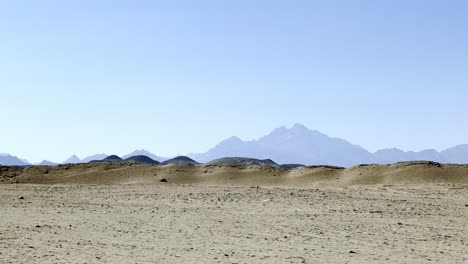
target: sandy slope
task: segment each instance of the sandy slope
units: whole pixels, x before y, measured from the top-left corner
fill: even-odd
[[[452,185],[358,186],[343,188],[273,188],[186,186],[172,184],[144,185],[45,185],[9,184],[0,186],[0,263],[468,263],[468,185]],[[17,199],[20,194],[25,199]]]
[[[65,183],[100,184],[159,183],[159,179],[166,178],[170,183],[185,184],[222,185],[243,185],[312,187],[317,186],[347,186],[367,184],[404,184],[451,183],[468,184],[468,165],[452,165],[429,162],[408,162],[389,165],[362,165],[346,169],[327,166],[306,167],[289,170],[279,168],[263,166],[223,166],[213,165],[199,166],[177,165],[147,165],[127,163],[108,163],[65,165],[54,167],[45,167],[37,166],[23,169],[8,167],[0,167],[0,182],[7,183],[17,182],[22,183],[61,184]]]

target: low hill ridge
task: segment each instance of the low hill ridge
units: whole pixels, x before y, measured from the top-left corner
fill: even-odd
[[[161,163],[162,165],[173,164],[177,164],[192,165],[196,165],[200,164],[200,163],[186,156],[179,156],[165,161]]]
[[[218,159],[205,163],[205,165],[219,165],[240,166],[247,166],[251,165],[264,166],[277,166],[279,165],[270,159],[267,159],[263,160],[251,158],[241,157],[224,157],[226,158],[222,158]]]
[[[0,166],[0,183],[63,184],[77,183],[86,184],[161,184],[160,180],[164,179],[169,184],[194,184],[244,186],[291,186],[304,188],[318,186],[336,186],[343,187],[356,185],[389,184],[462,184],[468,186],[468,165],[444,164],[426,161],[418,161],[416,162],[405,162],[388,165],[362,165],[345,168],[326,165],[322,166],[307,166],[288,169],[277,166],[240,166],[218,165],[194,166],[190,164],[171,164],[171,166],[155,166],[147,164],[132,164],[123,162],[70,164],[51,167],[44,166],[10,167]]]
[[[157,161],[152,159],[151,158],[144,155],[138,155],[136,156],[132,156],[125,159],[125,161],[136,162],[136,163],[147,164],[159,164],[161,163]]]

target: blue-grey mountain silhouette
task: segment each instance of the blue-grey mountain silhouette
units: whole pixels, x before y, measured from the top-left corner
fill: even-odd
[[[43,166],[55,166],[59,164],[49,161],[45,160],[40,163],[36,165]]]
[[[386,149],[380,150],[374,153],[375,163],[383,164],[387,164],[406,161],[423,160],[438,161],[442,161],[442,157],[440,153],[435,150],[424,150],[419,152],[409,151],[405,151],[395,148],[390,149]]]
[[[76,155],[72,155],[72,156],[63,162],[61,163],[64,164],[75,164],[83,162],[80,160],[82,159],[79,159]]]
[[[9,166],[24,166],[29,165],[29,163],[15,156],[13,156],[9,154],[1,154],[0,157],[0,165]]]
[[[104,154],[97,154],[95,155],[89,156],[85,158],[82,160],[80,161],[83,163],[87,163],[91,161],[97,160],[101,160],[106,158],[110,155]]]
[[[373,163],[374,159],[373,155],[361,147],[350,143],[341,139],[329,137],[317,131],[308,129],[302,125],[296,124],[290,129],[283,127],[275,129],[272,133],[257,140],[249,141],[242,141],[241,139],[234,137],[227,139],[205,153],[201,154],[190,154],[189,156],[197,160],[204,162],[224,157],[241,156],[259,159],[271,159],[280,164],[289,164],[293,163],[310,165],[317,164],[329,165],[350,166],[362,163]]]
[[[398,162],[424,160],[446,163],[453,163],[468,164],[468,144],[460,145],[441,151],[434,150],[412,151],[405,151],[398,149],[383,149],[372,153],[357,145],[352,144],[345,140],[328,136],[315,130],[311,130],[300,124],[296,124],[292,128],[281,127],[274,130],[269,134],[256,140],[244,141],[237,137],[231,137],[219,143],[205,153],[186,155],[192,159],[187,161],[187,157],[179,157],[165,161],[163,164],[176,163],[199,164],[195,161],[206,162],[226,157],[246,157],[261,160],[270,159],[279,164],[286,164],[323,165],[330,165],[347,167],[362,164],[386,164]],[[8,154],[0,154],[0,164],[22,166],[29,165],[29,162]],[[75,155],[66,160],[64,164],[82,163],[94,160],[101,160],[107,158],[107,154],[98,154],[81,160]],[[146,150],[137,150],[124,156],[124,160],[133,156],[146,156],[156,161],[163,161],[167,158],[160,157]]]
[[[435,161],[450,163],[467,164],[468,162],[468,144],[463,144],[465,145],[459,145],[445,150],[440,152],[440,155],[441,159]]]
[[[446,163],[460,163],[464,164],[468,163],[468,144],[464,145],[459,145],[449,149],[439,152],[435,150],[425,150],[417,152],[411,151],[406,152],[399,149],[385,149],[372,153],[357,145],[352,144],[345,140],[328,136],[315,130],[311,130],[300,124],[297,124],[290,128],[282,127],[276,129],[269,134],[256,140],[248,141],[244,141],[236,137],[232,137],[223,141],[205,153],[195,154],[189,154],[188,156],[194,159],[202,162],[206,162],[226,157],[235,157],[239,156],[260,159],[271,159],[285,167],[289,164],[322,165],[331,165],[347,167],[362,164],[388,164],[397,162],[425,160]]]

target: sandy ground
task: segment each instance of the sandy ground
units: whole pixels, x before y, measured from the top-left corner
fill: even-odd
[[[304,167],[291,170],[266,166],[233,166],[211,165],[192,166],[184,165],[150,165],[130,163],[93,163],[69,165],[61,165],[53,167],[41,166],[35,166],[23,168],[13,167],[0,167],[0,184],[20,183],[25,184],[144,184],[159,184],[160,180],[164,178],[171,183],[180,184],[253,186],[257,185],[275,187],[306,187],[311,188],[327,186],[342,187],[379,184],[385,185],[394,184],[461,184],[468,185],[468,165],[454,164],[442,164],[426,161],[417,161],[382,165],[362,165],[349,168],[343,168],[328,166],[318,166]]]
[[[156,185],[40,185],[14,184],[0,185],[0,263],[464,263],[468,263],[468,185],[442,184],[402,186],[357,186],[342,188],[279,188],[221,187],[178,185],[169,183]]]

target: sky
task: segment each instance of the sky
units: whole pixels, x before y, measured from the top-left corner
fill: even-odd
[[[261,137],[277,127],[299,123],[334,137],[340,137],[371,151],[394,146],[405,150],[442,149],[468,142],[468,15],[468,1],[397,0],[393,1],[265,1],[261,0],[213,1],[138,1],[132,0],[28,1],[0,1],[0,107],[1,111],[0,152],[8,153],[37,162],[43,160],[62,161],[74,154],[83,157],[98,153],[124,155],[136,149],[146,149],[162,156],[206,151],[225,138],[237,136],[245,140]]]

